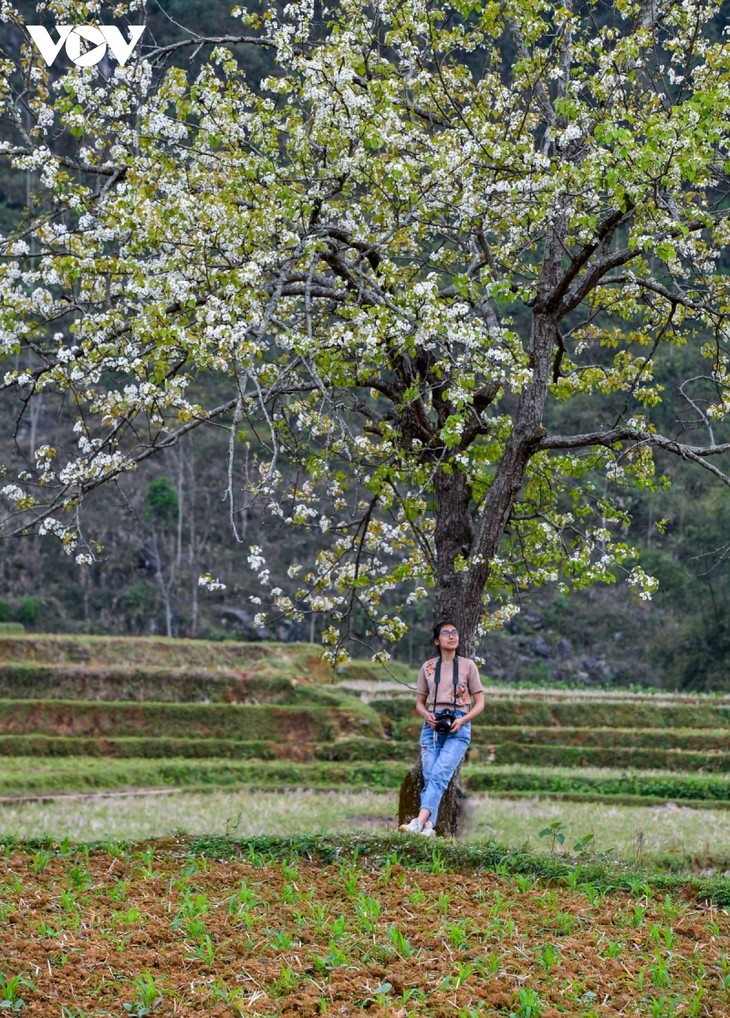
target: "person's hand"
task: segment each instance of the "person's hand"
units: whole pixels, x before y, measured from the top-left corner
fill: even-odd
[[[453,720],[451,728],[450,734],[455,734],[461,728],[465,721],[465,717],[457,717]]]
[[[434,729],[436,724],[436,717],[432,712],[428,712],[425,717],[426,724],[431,728]]]

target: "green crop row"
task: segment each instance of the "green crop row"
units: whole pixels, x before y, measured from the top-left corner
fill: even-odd
[[[529,792],[539,795],[579,795],[625,797],[647,797],[665,801],[684,800],[730,802],[730,789],[726,777],[713,774],[700,775],[635,771],[617,771],[597,774],[577,769],[565,769],[500,766],[487,767],[475,766],[464,770],[462,778],[467,790],[495,793]]]
[[[292,643],[188,640],[159,637],[99,636],[23,633],[22,628],[0,629],[0,662],[10,664],[28,664],[71,667],[83,666],[101,673],[107,670],[133,669],[167,671],[190,670],[210,672],[221,670],[243,674],[259,671],[297,681],[333,682],[334,676],[331,666],[323,661],[320,646],[308,643]],[[337,668],[337,677],[344,680],[376,682],[386,674],[381,666],[365,660],[355,661]],[[405,682],[413,670],[394,662],[390,670]]]
[[[496,699],[487,702],[485,710],[477,724],[492,727],[546,728],[551,727],[586,728],[632,728],[730,729],[730,706],[716,703],[698,698],[687,703],[641,702],[626,697],[615,702],[605,701],[556,700]],[[398,728],[398,723],[414,721],[414,702],[405,698],[373,699],[369,704]]]
[[[407,755],[402,745],[379,740],[354,738],[322,743],[256,739],[242,740],[213,738],[199,739],[192,738],[112,737],[105,738],[46,736],[42,735],[14,736],[0,736],[0,757],[98,757],[155,759],[178,758],[234,760],[256,759],[262,762],[287,759],[333,761],[407,760]]]
[[[531,728],[519,726],[499,727],[477,723],[474,727],[474,741],[479,745],[498,745],[506,742],[524,744],[613,748],[618,747],[637,747],[703,751],[712,750],[730,750],[730,733],[726,730],[653,728],[623,728],[555,727]],[[422,724],[419,720],[393,726],[390,733],[393,738],[404,741],[417,742]]]
[[[38,755],[31,762],[26,758],[7,758],[0,769],[0,795],[12,796],[138,789],[259,787],[362,788],[398,790],[407,772],[408,762],[377,760],[349,762],[333,761],[296,762],[287,760],[166,758],[162,759],[72,757],[45,757]],[[462,783],[466,793],[486,792],[493,795],[518,795],[522,794],[620,800],[642,799],[730,805],[730,791],[726,777],[710,774],[695,775],[671,773],[633,772],[592,772],[583,770],[467,764],[462,773]]]
[[[379,716],[369,707],[355,700],[344,705],[343,698],[334,698],[326,709],[318,705],[162,703],[128,703],[46,700],[0,700],[0,735],[27,735],[107,737],[139,737],[246,739],[317,742],[328,742],[346,736],[364,735],[383,737]]]
[[[285,657],[288,645],[266,643],[216,642],[147,637],[80,636],[67,634],[12,634],[0,633],[0,660],[57,664],[82,664],[119,666],[122,661],[130,665],[170,668],[188,667],[210,669],[219,667],[230,668],[244,668],[273,655]],[[311,655],[316,648],[309,648]]]
[[[50,664],[9,662],[0,662],[0,699],[47,699],[103,702],[252,703],[337,705],[346,695],[332,687],[326,688],[314,683],[299,682],[283,675],[235,672],[228,670],[207,670],[203,668],[143,667],[139,665]]]
[[[492,747],[493,759],[500,764],[512,763],[562,767],[590,767],[675,770],[691,772],[700,770],[716,773],[726,773],[730,767],[730,753],[717,751],[705,752],[624,747],[602,748],[579,746],[563,746],[510,743],[503,743]]]
[[[21,757],[7,758],[0,769],[0,795],[11,796],[151,789],[258,787],[367,788],[398,788],[407,770],[407,763],[386,761],[333,762],[328,761],[303,763],[281,760],[164,757],[160,759],[85,757],[43,757],[40,753],[31,759]]]
[[[156,758],[177,757],[236,759],[258,758],[264,761],[278,759],[346,761],[371,760],[413,760],[417,751],[411,743],[354,735],[341,738],[341,732],[317,730],[304,719],[297,717],[299,728],[288,730],[280,724],[278,736],[269,717],[267,728],[253,726],[239,733],[253,738],[210,736],[204,737],[192,732],[180,736],[160,735],[80,735],[10,734],[0,735],[0,756],[92,756]],[[488,759],[497,763],[566,768],[587,767],[651,769],[693,772],[726,773],[730,767],[730,753],[718,751],[703,752],[646,748],[543,745],[507,742],[471,748],[470,759],[477,763]]]

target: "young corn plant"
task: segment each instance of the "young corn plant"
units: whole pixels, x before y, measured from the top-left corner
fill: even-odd
[[[477,969],[476,963],[470,962],[465,962],[457,961],[455,972],[448,974],[441,983],[441,988],[448,990],[456,990],[469,980],[470,977],[474,974]]]
[[[537,948],[537,959],[539,964],[546,972],[560,963],[561,952],[559,947],[551,943],[546,943]]]
[[[157,874],[154,864],[154,848],[151,844],[135,854],[133,857],[139,861],[138,870],[139,876],[143,879],[153,879]]]
[[[543,1010],[539,995],[537,991],[531,988],[523,987],[518,990],[515,1001],[514,1010],[510,1012],[509,1018],[541,1018]]]
[[[388,943],[391,948],[401,959],[406,960],[414,954],[415,950],[410,943],[403,932],[392,923],[388,928],[387,935]]]
[[[188,954],[189,959],[202,961],[206,966],[211,967],[214,965],[218,951],[209,933],[205,932],[197,941]]]
[[[376,898],[365,895],[360,895],[355,901],[355,911],[360,929],[366,934],[371,935],[375,933],[381,912],[381,908],[380,901]]]
[[[70,867],[68,871],[69,880],[73,888],[77,891],[83,892],[93,886],[93,879],[89,871],[88,867],[76,865]]]
[[[126,880],[119,880],[108,890],[108,896],[111,901],[116,903],[120,903],[126,900],[130,886]]]
[[[219,975],[208,987],[210,1000],[216,1004],[226,1005],[233,1008],[236,1015],[245,1013],[244,993],[242,989],[238,987],[229,987],[223,977]]]
[[[133,980],[134,1001],[123,1005],[130,1018],[141,1018],[151,1012],[163,1002],[166,992],[148,969]]]
[[[31,868],[34,873],[39,874],[45,871],[54,857],[54,853],[45,849],[38,849],[33,854],[31,861]]]
[[[249,931],[254,925],[257,918],[254,911],[260,904],[256,891],[246,881],[242,881],[238,891],[231,895],[228,901],[227,910],[228,914],[237,924],[241,924]]]
[[[17,974],[7,977],[0,973],[0,1008],[11,1011],[20,1011],[25,1005],[25,1001],[21,995],[23,989],[28,989],[35,990],[35,985],[27,978],[21,974]]]
[[[271,990],[273,997],[286,997],[291,993],[295,985],[297,978],[293,968],[287,965],[281,967],[278,977],[272,986]]]
[[[359,882],[359,875],[357,869],[351,865],[340,864],[340,879],[343,887],[348,898],[352,898],[356,896],[358,892]]]
[[[462,950],[466,948],[470,940],[470,931],[474,929],[474,924],[473,920],[467,918],[462,920],[450,921],[445,922],[445,931],[452,946],[458,950]]]

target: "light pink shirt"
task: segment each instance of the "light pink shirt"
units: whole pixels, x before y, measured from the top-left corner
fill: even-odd
[[[471,659],[456,657],[454,662],[458,662],[458,677],[456,693],[456,710],[467,712],[470,708],[473,694],[484,692],[475,663]],[[429,710],[433,710],[436,691],[435,676],[435,669],[438,658],[434,657],[423,664],[419,672],[417,683],[417,694],[426,695],[426,705]],[[454,708],[453,662],[442,661],[438,689],[437,709]]]

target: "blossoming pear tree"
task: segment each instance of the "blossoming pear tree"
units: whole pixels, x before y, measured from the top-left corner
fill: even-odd
[[[403,603],[431,596],[435,616],[458,624],[464,652],[514,611],[514,591],[550,581],[583,586],[624,576],[642,598],[654,587],[632,556],[621,495],[626,487],[656,485],[655,455],[678,458],[728,484],[728,207],[730,51],[709,0],[587,0],[379,0],[322,4],[297,0],[282,9],[236,10],[241,34],[215,40],[192,34],[157,51],[145,38],[125,66],[47,68],[27,38],[16,56],[4,55],[0,88],[4,162],[34,181],[35,195],[19,227],[2,239],[0,267],[0,378],[25,414],[40,397],[74,408],[74,427],[36,450],[19,475],[4,468],[5,533],[54,533],[82,563],[95,553],[82,525],[86,495],[168,448],[192,429],[224,424],[230,431],[229,463],[220,462],[223,486],[243,433],[257,438],[263,457],[255,494],[285,523],[318,531],[323,551],[300,562],[293,535],[289,590],[274,585],[262,548],[249,549],[265,606],[284,613],[323,612],[329,654],[339,659],[356,608],[381,646],[404,635]],[[656,371],[681,347],[687,347],[688,376],[673,378],[671,413]],[[251,45],[266,49],[273,71],[265,80],[248,80],[240,55]],[[6,25],[20,20],[4,2]],[[190,55],[208,53],[191,71]]]

